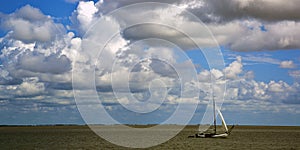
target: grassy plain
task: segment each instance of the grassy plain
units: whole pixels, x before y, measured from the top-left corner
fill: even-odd
[[[293,150],[300,149],[300,127],[264,126],[237,126],[229,137],[224,139],[200,138],[187,138],[188,136],[196,133],[198,126],[188,126],[176,136],[170,140],[160,145],[149,148],[150,149],[224,149],[222,150],[231,149],[268,149]],[[127,149],[125,148],[114,145],[99,137],[95,134],[86,126],[37,126],[33,127],[0,127],[0,149],[75,149]],[[140,128],[144,126],[136,126]]]

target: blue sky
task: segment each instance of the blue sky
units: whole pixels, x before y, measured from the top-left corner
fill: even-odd
[[[99,32],[99,38],[115,30],[119,32],[99,57],[99,64],[96,64],[95,79],[96,90],[106,111],[115,119],[122,123],[160,123],[172,115],[175,106],[181,102],[188,105],[187,110],[193,106],[198,106],[190,123],[195,124],[200,123],[206,107],[202,105],[209,102],[209,83],[211,78],[221,83],[226,82],[226,91],[220,87],[216,87],[216,96],[224,99],[222,110],[224,116],[229,124],[286,125],[300,125],[299,117],[300,113],[300,43],[300,15],[290,15],[300,7],[299,2],[294,0],[285,3],[295,3],[293,7],[287,4],[278,4],[267,1],[258,3],[265,9],[257,9],[254,1],[248,2],[228,0],[223,4],[221,9],[215,1],[199,0],[196,6],[192,1],[163,1],[177,6],[182,9],[163,12],[170,9],[144,8],[141,13],[136,13],[140,8],[124,11],[125,15],[116,16],[111,23],[97,26],[98,20],[106,17],[107,13],[135,2],[131,1],[94,1],[60,0],[55,1],[37,0],[11,0],[9,3],[3,0],[0,3],[0,111],[0,124],[85,124],[76,106],[72,89],[72,73],[84,73],[92,61],[88,52],[84,52],[85,46],[92,50],[94,45],[84,45],[84,39],[89,40]],[[209,68],[207,61],[200,49],[195,48],[177,32],[155,26],[138,26],[124,32],[122,28],[131,22],[150,19],[155,19],[161,23],[175,23],[174,27],[189,29],[196,31],[201,30],[184,11],[190,11],[206,25],[219,45],[225,63],[223,68]],[[140,114],[128,109],[129,107],[137,111],[147,110],[153,108],[135,106],[130,98],[115,98],[114,89],[121,90],[125,81],[126,72],[132,65],[136,65],[129,76],[134,98],[145,100],[149,97],[149,89],[143,87],[158,78],[168,86],[168,93],[162,106],[157,110],[148,114]],[[200,81],[187,81],[187,89],[191,88],[201,94],[197,97],[188,97],[180,100],[181,96],[178,91],[179,75],[174,75],[176,71],[185,73],[182,78],[194,79],[196,76]],[[181,51],[167,44],[144,40],[148,38],[161,38],[179,45]],[[90,79],[83,79],[77,82],[81,90]],[[196,35],[196,42],[202,44],[208,40]],[[281,8],[281,14],[271,14],[270,9]],[[160,58],[168,63],[144,58],[148,57]],[[109,75],[113,75],[116,83],[111,83]],[[186,61],[186,56],[190,58],[193,65]],[[93,102],[79,100],[93,106]],[[191,67],[195,67],[196,74],[192,73]],[[100,31],[92,33],[91,30],[96,28]],[[81,67],[75,69],[74,64]],[[161,84],[155,82],[154,87]],[[142,48],[151,47],[146,51]],[[233,8],[238,11],[232,13]],[[226,96],[222,97],[222,91]]]
[[[25,5],[29,4],[34,7],[39,8],[46,14],[51,16],[56,17],[66,18],[71,15],[71,14],[76,7],[76,3],[67,3],[66,1],[62,0],[53,1],[53,2],[42,0],[43,1],[31,0],[25,0],[23,1],[13,0],[9,2],[11,3],[4,2],[6,1],[1,1],[1,12],[4,13],[11,13],[15,11],[17,9]]]

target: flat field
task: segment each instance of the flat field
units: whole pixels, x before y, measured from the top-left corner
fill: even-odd
[[[238,126],[233,130],[231,135],[227,138],[216,139],[210,138],[187,138],[188,136],[196,133],[198,126],[188,126],[176,136],[170,140],[160,145],[149,148],[147,149],[220,149],[224,150],[229,149],[238,149],[236,150],[245,149],[268,149],[293,150],[300,149],[300,127],[290,127],[268,126]],[[0,150],[9,149],[126,149],[126,148],[114,145],[101,138],[94,133],[86,126],[37,126],[33,127],[0,127]],[[144,126],[136,126],[140,128]]]

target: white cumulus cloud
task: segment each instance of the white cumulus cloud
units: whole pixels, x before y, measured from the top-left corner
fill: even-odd
[[[280,67],[283,68],[295,68],[296,67],[294,63],[292,63],[294,62],[290,60],[288,61],[283,61],[280,63]]]

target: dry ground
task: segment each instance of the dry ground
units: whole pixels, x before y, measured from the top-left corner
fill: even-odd
[[[206,139],[186,138],[190,135],[196,133],[198,126],[188,126],[181,132],[178,135],[167,142],[157,146],[148,149],[224,149],[222,150],[231,149],[285,149],[289,150],[296,149],[300,149],[300,127],[286,127],[242,126],[237,126],[229,137],[225,139],[217,139],[205,138]],[[37,127],[0,127],[0,149],[124,149],[126,148],[113,145],[94,134],[87,126],[41,126]]]

